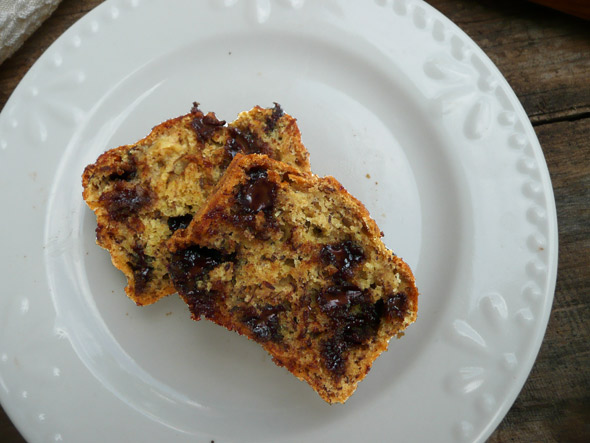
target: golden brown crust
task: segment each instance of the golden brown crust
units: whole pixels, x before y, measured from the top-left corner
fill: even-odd
[[[164,244],[174,230],[184,227],[195,212],[203,205],[236,153],[241,152],[260,152],[294,165],[298,169],[309,170],[309,156],[302,144],[295,119],[284,113],[278,105],[268,109],[256,107],[239,115],[236,121],[226,125],[212,113],[206,115],[195,106],[189,114],[169,120],[155,127],[148,136],[134,144],[111,149],[100,156],[95,163],[86,167],[82,177],[84,199],[97,216],[97,243],[110,252],[113,264],[124,273],[128,280],[127,295],[138,305],[150,304],[162,297],[175,292],[168,275],[167,268],[169,256]]]
[[[398,335],[416,319],[418,293],[410,268],[383,245],[380,231],[362,204],[354,198],[333,178],[321,178],[261,155],[237,155],[213,193],[185,230],[176,232],[167,243],[172,254],[170,274],[179,293],[188,305],[195,320],[205,317],[260,343],[272,356],[274,361],[311,385],[326,402],[345,402],[369,370],[374,360],[385,350],[391,337]]]

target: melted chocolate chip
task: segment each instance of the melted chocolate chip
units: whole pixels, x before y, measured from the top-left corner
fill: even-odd
[[[137,165],[135,159],[132,155],[128,155],[125,163],[122,158],[122,162],[118,163],[115,171],[110,174],[107,178],[112,181],[130,181],[134,179],[137,175]]]
[[[354,304],[360,301],[364,293],[357,287],[353,286],[332,286],[321,293],[318,299],[321,311],[329,315],[340,315],[344,313]]]
[[[207,142],[218,128],[226,124],[226,122],[222,120],[218,120],[214,113],[210,112],[206,115],[203,115],[202,112],[196,112],[195,116],[191,123],[191,125],[195,132],[198,140],[203,143]]]
[[[169,228],[173,233],[179,229],[185,229],[190,223],[193,217],[193,214],[187,214],[173,217],[169,217],[167,223]]]
[[[284,114],[283,110],[279,104],[275,102],[274,105],[275,105],[272,112],[271,116],[266,119],[266,128],[265,132],[268,132],[273,131],[278,121]]]
[[[123,170],[122,172],[109,175],[108,179],[113,181],[115,180],[130,181],[135,178],[137,174],[137,170]]]
[[[168,268],[171,278],[175,287],[180,294],[184,296],[195,319],[199,318],[202,316],[211,317],[215,311],[217,296],[215,292],[211,292],[204,290],[198,288],[198,284],[207,272],[222,263],[233,259],[233,257],[224,255],[219,250],[204,248],[197,246],[192,246],[185,249],[173,253]]]
[[[237,128],[230,128],[229,133],[231,137],[228,140],[224,148],[232,159],[239,151],[245,154],[271,154],[268,144],[261,140],[249,131],[250,130],[243,131]]]
[[[143,292],[152,277],[153,272],[153,268],[151,265],[153,258],[145,254],[143,246],[136,243],[133,247],[133,253],[129,262],[128,263],[132,270],[135,282],[134,290],[139,293]]]
[[[259,313],[257,313],[252,309],[242,319],[243,323],[247,325],[258,341],[263,342],[271,341],[276,342],[280,342],[283,338],[280,332],[280,327],[278,314],[285,309],[281,306],[268,306]]]
[[[346,241],[338,243],[324,246],[320,252],[321,261],[326,265],[333,265],[339,270],[336,276],[345,280],[351,276],[353,268],[364,260],[364,253],[362,249],[350,241]]]
[[[359,344],[370,337],[377,330],[383,310],[381,306],[383,302],[372,303],[364,292],[357,287],[353,286],[333,286],[322,292],[318,298],[318,302],[321,311],[325,313],[330,318],[333,328],[337,330],[342,340],[350,344]]]
[[[346,360],[344,353],[351,348],[362,345],[370,340],[377,332],[384,312],[383,301],[372,303],[365,292],[354,286],[333,286],[322,292],[318,298],[318,302],[321,311],[325,313],[330,319],[330,329],[335,332],[332,337],[324,341],[321,353],[325,367],[337,378],[342,376],[346,368]]]
[[[277,184],[269,181],[266,170],[262,169],[254,169],[249,172],[250,178],[248,182],[241,186],[237,194],[236,199],[244,213],[248,214],[254,214],[260,211],[269,212],[274,206]]]
[[[112,190],[104,193],[99,198],[99,202],[104,204],[109,215],[114,221],[122,221],[138,212],[143,207],[148,205],[151,201],[151,196],[149,191],[142,186],[129,187],[126,182],[116,182]]]
[[[253,167],[247,171],[248,177],[249,175],[250,180],[266,180],[268,177],[268,173],[266,169],[264,167],[260,166],[261,167]]]
[[[241,149],[240,145],[236,142],[235,138],[229,138],[224,147],[230,159],[233,159],[237,153],[241,151]]]
[[[384,310],[387,317],[393,320],[403,320],[407,312],[408,308],[408,300],[406,294],[402,292],[388,296],[385,302]]]
[[[378,304],[366,303],[361,303],[357,308],[358,311],[346,318],[346,320],[343,325],[341,334],[344,341],[350,346],[363,344],[376,334],[381,318],[379,314],[380,309]]]
[[[185,249],[179,250],[172,254],[169,269],[170,275],[177,290],[184,295],[197,291],[197,284],[199,280],[206,272],[225,261],[220,251],[196,246],[192,246]]]
[[[322,356],[324,365],[328,371],[329,371],[337,378],[341,377],[344,374],[346,366],[346,361],[343,357],[344,352],[348,349],[347,344],[336,337],[332,338],[322,342],[320,354]]]
[[[216,310],[216,304],[218,297],[216,293],[202,290],[191,291],[189,294],[184,294],[186,302],[194,319],[199,320],[203,315],[207,318],[212,318]]]
[[[133,163],[129,164],[125,164],[119,167],[116,172],[111,173],[107,178],[112,181],[130,181],[137,176],[137,166]]]

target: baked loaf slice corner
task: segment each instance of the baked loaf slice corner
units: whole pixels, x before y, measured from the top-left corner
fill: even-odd
[[[227,125],[212,113],[204,114],[195,103],[189,114],[165,122],[155,127],[148,136],[134,144],[111,149],[100,156],[95,163],[86,167],[82,179],[84,199],[97,216],[97,243],[110,252],[113,264],[124,273],[128,281],[125,292],[138,305],[148,305],[167,295],[176,292],[169,278],[168,270],[169,254],[164,244],[175,230],[185,228],[193,216],[205,202],[236,153],[261,153],[290,164],[303,171],[309,171],[308,153],[301,142],[296,120],[283,112],[278,104],[268,109],[257,107],[238,115],[237,120]]]
[[[171,277],[178,292],[188,305],[194,319],[205,318],[256,341],[272,355],[274,362],[308,383],[327,403],[345,402],[368,372],[374,360],[387,349],[390,338],[402,335],[402,331],[416,319],[418,292],[409,266],[384,246],[379,229],[362,204],[352,196],[332,177],[321,178],[261,155],[237,155],[217,188],[186,229],[176,232],[167,243],[172,255],[169,267]]]

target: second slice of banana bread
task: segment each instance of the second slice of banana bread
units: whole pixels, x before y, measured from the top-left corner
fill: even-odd
[[[168,243],[171,254],[169,269],[174,286],[188,305],[194,319],[205,318],[258,342],[272,355],[274,362],[308,383],[327,403],[345,402],[368,372],[373,362],[388,346],[388,342],[416,319],[418,293],[410,267],[383,245],[380,231],[362,204],[352,196],[332,177],[321,178],[261,155],[237,155],[213,194],[185,229],[174,234]]]

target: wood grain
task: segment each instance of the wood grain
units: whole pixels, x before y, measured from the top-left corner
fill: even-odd
[[[590,29],[587,22],[532,3],[507,0],[430,0],[431,4],[457,24],[487,53],[510,83],[534,125],[546,158],[554,188],[559,222],[559,265],[555,299],[546,335],[537,360],[527,381],[510,411],[490,438],[489,442],[585,442],[590,434]],[[0,66],[0,110],[23,76],[49,45],[77,20],[101,2],[97,0],[64,0],[54,14],[13,57]],[[0,442],[24,441],[0,409]]]

